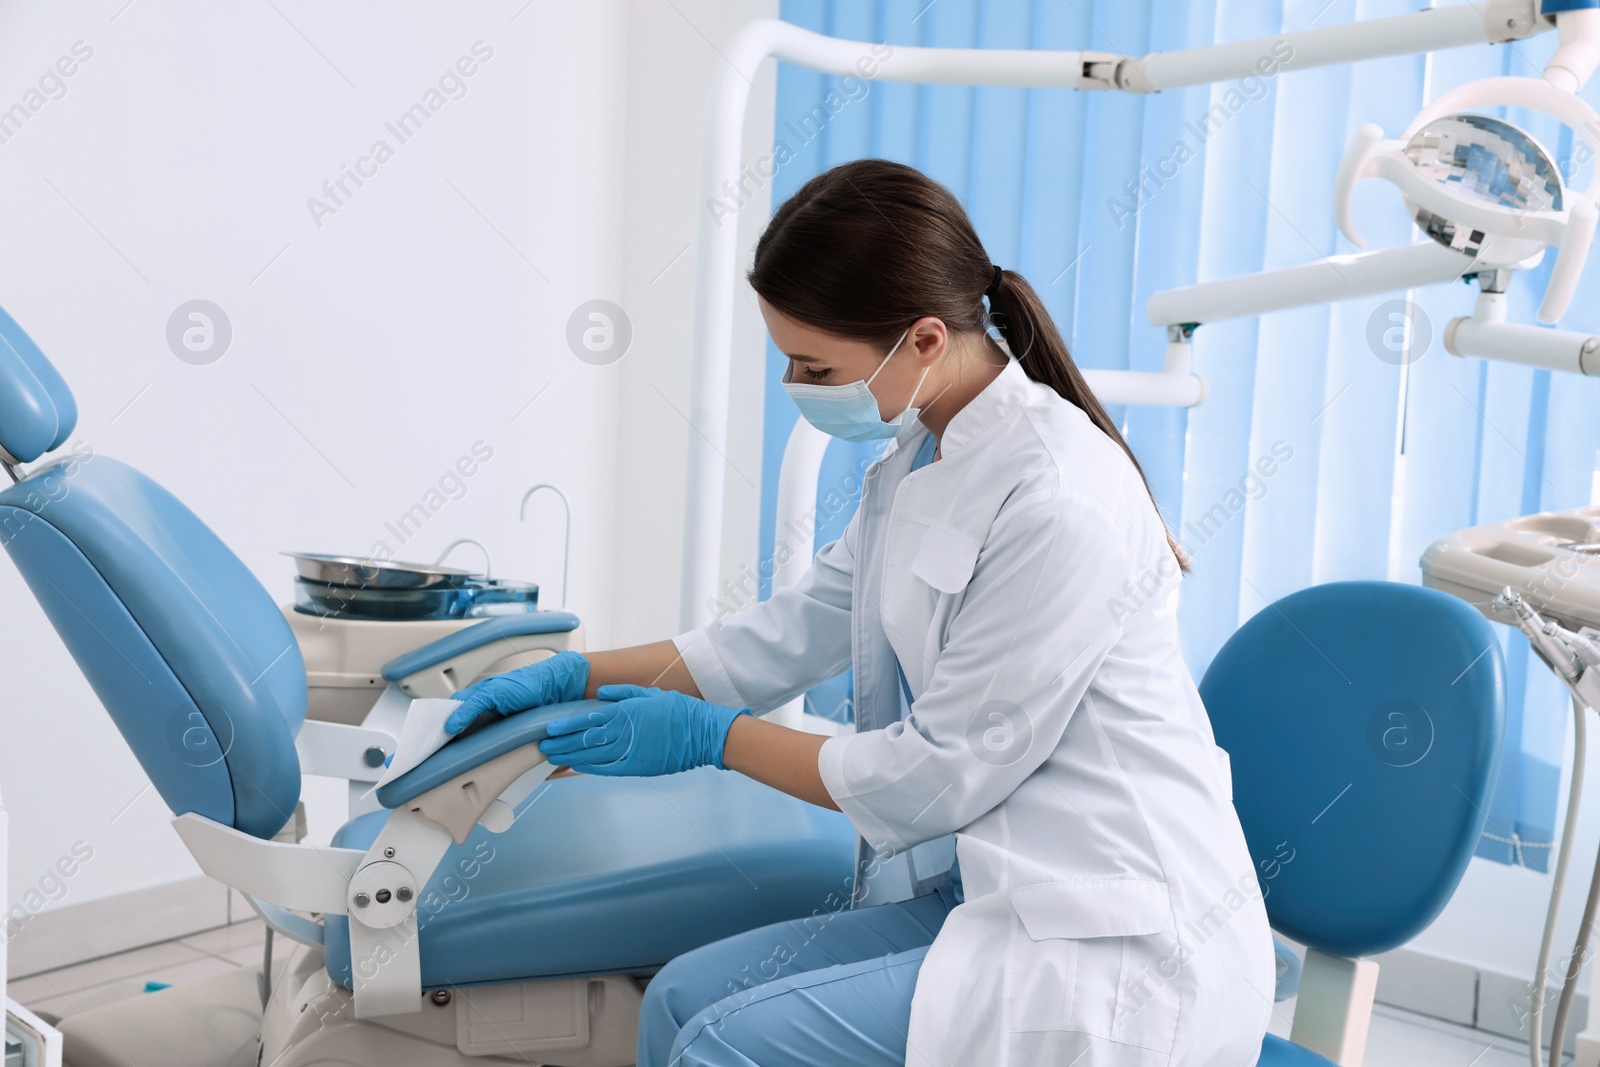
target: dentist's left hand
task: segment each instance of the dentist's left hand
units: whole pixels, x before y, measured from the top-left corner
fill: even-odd
[[[528,666],[484,679],[454,694],[453,698],[463,703],[449,715],[444,728],[446,733],[453,735],[461,732],[481,717],[494,713],[504,716],[551,704],[582,700],[588,683],[590,667],[587,659],[577,652],[564,651],[554,656]]]
[[[725,741],[734,719],[750,711],[719,706],[681,693],[630,685],[606,685],[597,690],[599,699],[610,702],[604,707],[550,721],[547,728],[549,735],[538,747],[552,761],[589,774],[612,776],[652,776],[670,774],[708,765],[722,768]]]

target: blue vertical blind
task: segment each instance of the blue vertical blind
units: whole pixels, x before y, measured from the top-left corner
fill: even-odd
[[[1350,135],[1368,121],[1396,136],[1429,98],[1460,83],[1503,74],[1537,76],[1556,41],[1549,33],[1536,40],[1277,75],[1272,52],[1230,81],[1147,96],[1069,90],[934,86],[834,78],[784,65],[778,76],[774,205],[830,165],[873,155],[914,165],[949,187],[966,206],[994,261],[1024,274],[1041,294],[1084,367],[1159,370],[1167,339],[1143,314],[1152,292],[1354,252],[1333,223],[1332,180]],[[1418,582],[1418,558],[1431,541],[1453,530],[1536,511],[1591,503],[1600,439],[1600,386],[1585,378],[1449,356],[1440,337],[1449,318],[1469,313],[1475,289],[1446,285],[1412,293],[1412,311],[1395,320],[1394,294],[1207,326],[1196,335],[1196,368],[1211,384],[1208,402],[1190,411],[1139,407],[1114,412],[1147,473],[1165,517],[1195,559],[1180,605],[1187,662],[1197,677],[1236,626],[1272,601],[1311,584],[1363,577]],[[1044,0],[783,0],[785,20],[833,36],[888,43],[883,68],[893,68],[893,46],[1080,49],[1132,56],[1404,14],[1429,5],[1388,0],[1102,0],[1068,5]],[[1568,712],[1562,691],[1515,632],[1501,627],[1512,685],[1506,759],[1480,855],[1545,869],[1557,808]],[[762,551],[774,550],[777,470],[797,413],[779,386],[784,359],[768,347]],[[1371,248],[1419,239],[1394,190],[1372,181],[1359,189],[1355,217]],[[1537,137],[1562,163],[1589,158],[1555,120],[1509,108],[1506,117]],[[853,487],[872,450],[834,442],[818,486],[823,493]],[[1600,332],[1600,266],[1591,265],[1562,328]],[[1548,267],[1517,277],[1511,293],[1513,318],[1531,323]],[[1420,357],[1401,367],[1378,339],[1402,324],[1431,341]],[[819,512],[818,545],[840,533],[850,508]],[[813,697],[814,710],[829,712],[847,693],[847,680]]]

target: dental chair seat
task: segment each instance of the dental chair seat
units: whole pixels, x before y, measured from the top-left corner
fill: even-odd
[[[552,780],[525,801],[512,828],[499,835],[477,827],[464,845],[452,847],[419,898],[422,982],[425,988],[589,974],[655,970],[681,952],[757,926],[841,909],[849,904],[854,832],[846,817],[793,800],[736,773],[708,768],[655,779],[579,777]],[[326,917],[326,969],[335,982],[351,985],[348,919],[340,914]],[[386,810],[357,817],[334,837],[334,846],[368,849],[390,814]]]

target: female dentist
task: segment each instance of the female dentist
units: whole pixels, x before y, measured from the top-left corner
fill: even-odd
[[[784,384],[808,421],[849,441],[895,438],[865,476],[860,507],[841,538],[823,548],[800,585],[673,641],[588,655],[568,653],[468,688],[450,726],[588,695],[613,704],[554,722],[541,747],[553,761],[593,775],[663,775],[711,764],[848,815],[871,852],[858,874],[854,909],[743,933],[676,958],[649,983],[640,1024],[639,1067],[747,1065],[1246,1067],[1256,1063],[1272,1004],[1274,959],[1259,887],[1230,798],[1230,775],[1179,649],[1175,599],[1183,562],[1125,442],[1086,384],[1036,293],[1021,276],[993,265],[959,203],[946,189],[909,167],[873,159],[842,165],[810,181],[778,210],[757,246],[750,278],[772,339],[790,360]],[[857,731],[827,739],[754,718],[853,666]]]

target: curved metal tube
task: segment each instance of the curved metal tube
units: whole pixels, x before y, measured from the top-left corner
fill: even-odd
[[[526,522],[526,507],[529,499],[540,490],[549,490],[555,493],[562,502],[565,514],[565,524],[562,575],[562,599],[559,607],[564,610],[567,604],[570,569],[570,560],[572,513],[570,501],[564,492],[558,487],[549,483],[540,483],[527,490],[522,499],[519,511],[519,521]]]
[[[438,566],[457,548],[463,545],[472,545],[479,549],[485,557],[485,566],[483,575],[486,579],[492,577],[492,560],[488,549],[480,542],[471,538],[460,538],[448,544],[445,548],[433,562],[433,566]]]

